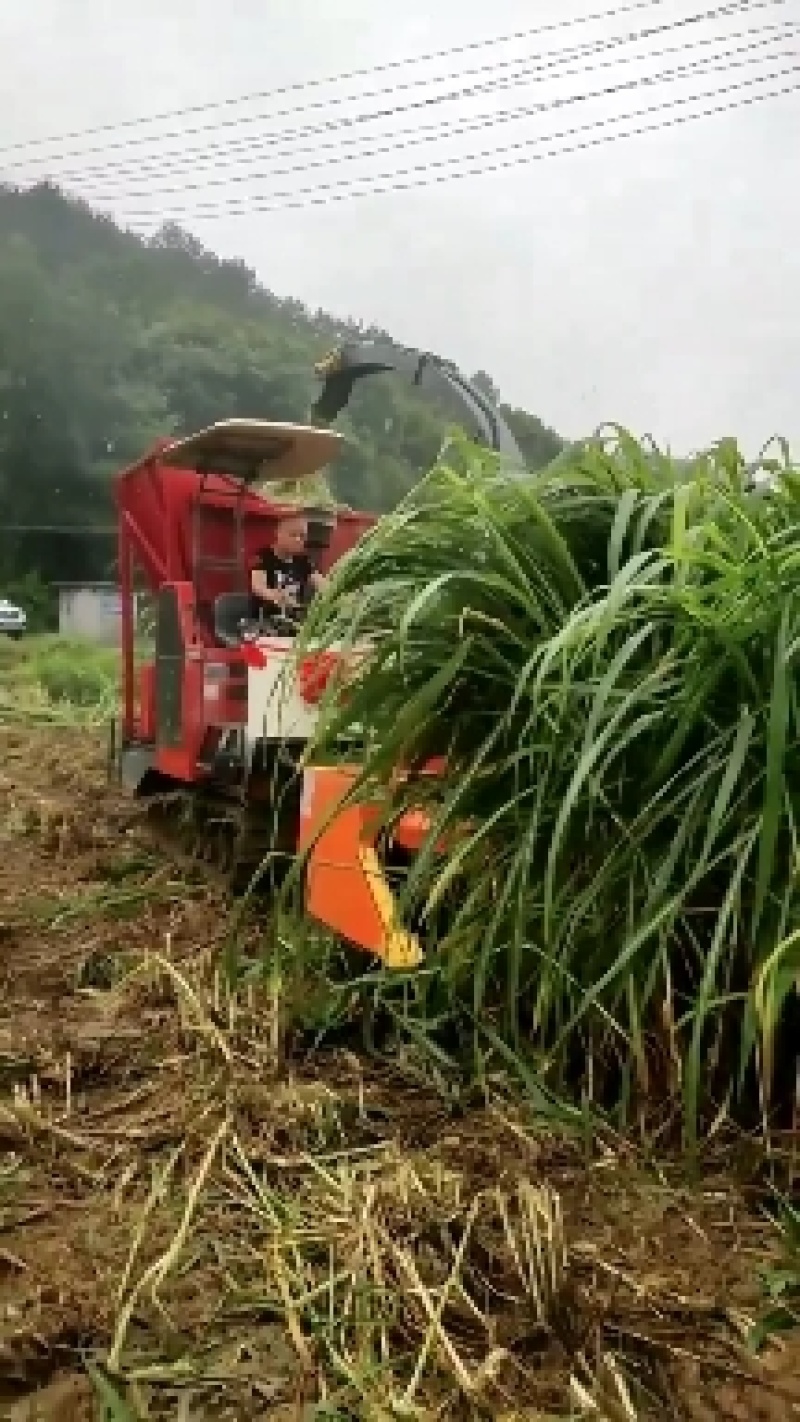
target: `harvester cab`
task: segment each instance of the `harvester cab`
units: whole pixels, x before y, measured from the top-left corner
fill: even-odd
[[[168,779],[190,784],[209,779],[219,744],[231,731],[242,730],[249,761],[258,745],[254,726],[266,725],[266,739],[291,738],[292,717],[298,722],[298,737],[307,739],[310,711],[296,694],[267,707],[248,678],[246,651],[259,629],[253,623],[250,574],[258,552],[273,541],[276,521],[286,509],[255,492],[253,484],[304,480],[337,455],[343,439],[332,431],[286,424],[231,420],[176,441],[162,443],[117,479],[116,496],[119,514],[119,555],[122,597],[123,709],[120,765],[123,781],[136,791]],[[352,545],[370,521],[346,513],[341,519],[314,519],[312,538],[321,567]],[[155,602],[155,659],[136,672],[134,666],[134,579],[138,576]],[[293,642],[290,627],[277,634],[269,637],[273,662],[289,663]]]
[[[444,361],[385,341],[342,346],[316,368],[323,382],[309,426],[229,419],[185,438],[162,441],[116,479],[122,647],[122,716],[112,738],[112,764],[127,791],[146,801],[157,828],[166,831],[169,849],[187,840],[193,856],[214,861],[234,890],[259,880],[269,888],[302,856],[304,908],[310,918],[393,967],[410,967],[421,962],[420,944],[401,924],[379,852],[380,818],[376,807],[345,801],[360,772],[358,765],[318,766],[305,763],[325,685],[336,669],[336,651],[298,653],[293,627],[257,626],[251,614],[250,576],[258,553],[273,542],[277,519],[298,506],[280,503],[268,486],[306,480],[331,463],[343,447],[343,437],[325,426],[344,406],[357,379],[392,370],[449,402],[477,439],[521,464],[517,443],[493,405]],[[309,510],[309,544],[323,575],[373,527],[375,516],[340,508]],[[415,853],[427,831],[426,817],[414,811],[393,826],[391,849],[401,857]],[[154,653],[137,665],[136,598],[141,584],[154,609]]]

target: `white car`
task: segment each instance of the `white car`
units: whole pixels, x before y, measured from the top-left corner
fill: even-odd
[[[25,632],[27,628],[27,616],[24,610],[7,599],[0,596],[0,635],[7,635],[13,638],[20,638]]]

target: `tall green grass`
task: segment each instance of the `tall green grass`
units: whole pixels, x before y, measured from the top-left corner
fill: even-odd
[[[15,642],[0,638],[0,719],[48,723],[74,722],[88,725],[103,724],[115,713],[118,699],[120,675],[118,649],[112,646],[97,645],[85,639],[43,633]]]
[[[696,460],[678,462],[614,429],[567,451],[553,466],[522,483],[509,478],[491,457],[458,440],[419,488],[342,564],[307,625],[307,640],[371,644],[372,653],[341,698],[327,703],[314,755],[335,758],[340,737],[366,727],[362,795],[383,794],[388,822],[409,800],[430,802],[434,826],[408,877],[406,901],[430,927],[428,965],[410,993],[419,1025],[471,1023],[477,1040],[529,1061],[554,1084],[631,1107],[639,1100],[681,1100],[685,1131],[691,1143],[706,1112],[732,1106],[757,1079],[764,1107],[769,1097],[779,1025],[794,987],[800,929],[797,871],[798,712],[797,671],[800,640],[800,476],[784,452],[770,467],[772,488],[748,489],[749,472],[735,444],[726,440]],[[449,769],[432,792],[422,783],[389,789],[392,772],[444,755]]]

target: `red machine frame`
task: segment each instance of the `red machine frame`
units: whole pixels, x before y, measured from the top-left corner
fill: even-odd
[[[213,626],[213,603],[220,594],[246,591],[258,550],[273,543],[275,522],[292,507],[267,498],[250,487],[264,443],[273,431],[288,431],[287,441],[310,437],[333,454],[342,438],[326,430],[312,431],[253,422],[226,422],[186,441],[160,440],[143,458],[119,474],[114,488],[118,512],[118,550],[121,602],[122,704],[121,747],[151,748],[153,754],[148,769],[171,780],[191,784],[208,776],[209,756],[225,730],[245,723],[247,668],[240,649],[219,645]],[[137,572],[163,609],[171,601],[183,653],[180,731],[168,745],[158,734],[156,660],[136,669],[135,589]],[[376,521],[372,515],[335,509],[328,520],[327,537],[318,540],[316,564],[325,573]],[[274,478],[285,478],[279,455]],[[226,471],[225,465],[242,467],[242,473]]]

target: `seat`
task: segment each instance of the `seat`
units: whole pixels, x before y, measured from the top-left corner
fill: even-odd
[[[247,593],[223,593],[215,598],[213,608],[213,624],[215,637],[220,644],[227,647],[236,647],[242,644],[243,632],[254,625],[252,601],[251,595]]]

